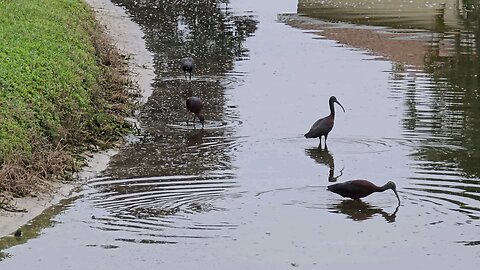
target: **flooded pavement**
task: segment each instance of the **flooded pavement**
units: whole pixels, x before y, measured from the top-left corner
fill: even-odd
[[[132,136],[101,177],[90,180],[76,198],[56,207],[54,218],[48,218],[40,235],[13,247],[14,237],[3,241],[2,258],[0,269],[137,269],[145,267],[181,269],[326,269],[353,267],[379,269],[433,268],[438,269],[471,269],[480,263],[480,141],[478,46],[478,21],[468,18],[441,33],[427,27],[414,30],[384,28],[397,25],[348,20],[338,8],[328,14],[328,0],[304,8],[303,1],[232,1],[226,4],[213,1],[141,1],[115,0],[142,26],[148,47],[154,54],[155,74],[154,91],[139,116],[142,133]],[[366,45],[358,46],[324,35],[326,27],[330,29],[359,28],[398,36],[386,39],[420,40],[424,62],[390,61],[388,52],[379,56]],[[396,182],[401,201],[399,208],[393,191],[376,193],[358,202],[343,198],[326,190],[326,185],[352,179],[367,179],[381,186],[391,179]],[[328,139],[328,149],[318,149],[318,139],[306,139],[302,136],[318,118],[328,115],[328,97],[335,95],[347,111],[337,110],[334,128]],[[205,128],[186,124],[185,99],[193,94],[204,99]],[[179,58],[193,54],[198,64],[191,80],[186,79],[178,64]]]

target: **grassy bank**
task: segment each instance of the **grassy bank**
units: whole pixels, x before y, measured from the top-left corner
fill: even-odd
[[[48,186],[48,181],[55,179],[63,179],[79,167],[76,154],[91,148],[112,146],[129,129],[123,118],[131,109],[133,96],[128,91],[130,84],[126,75],[126,61],[109,42],[101,32],[102,28],[95,23],[92,12],[82,0],[0,0],[0,179],[0,208],[4,201],[12,196],[23,196]]]

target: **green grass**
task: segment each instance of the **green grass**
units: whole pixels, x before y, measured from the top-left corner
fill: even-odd
[[[3,167],[20,157],[24,166],[28,166],[30,158],[35,155],[34,151],[42,151],[43,147],[38,143],[55,146],[59,144],[73,151],[74,147],[118,139],[125,131],[126,125],[120,116],[125,114],[125,110],[116,110],[117,106],[110,103],[104,77],[110,67],[103,65],[98,46],[106,45],[98,41],[98,31],[91,11],[82,0],[0,0],[0,163]]]

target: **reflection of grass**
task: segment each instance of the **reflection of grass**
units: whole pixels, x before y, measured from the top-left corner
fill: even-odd
[[[42,230],[48,227],[52,227],[54,223],[51,219],[60,213],[65,210],[68,205],[77,198],[75,197],[69,199],[63,200],[57,205],[51,207],[47,209],[40,215],[31,220],[28,224],[25,225],[20,228],[22,235],[19,237],[15,237],[11,235],[0,238],[0,261],[4,260],[4,259],[9,257],[8,253],[3,252],[4,250],[14,246],[26,243],[30,239],[37,238],[35,237],[39,236]]]
[[[95,23],[91,12],[81,0],[38,0],[34,1],[22,0],[10,1],[0,0],[0,113],[0,192],[8,191],[21,195],[29,193],[32,186],[55,175],[64,176],[66,171],[74,169],[75,165],[70,155],[75,147],[90,145],[107,145],[124,133],[126,125],[120,116],[126,114],[130,98],[125,88],[127,82],[118,67],[124,68],[124,61],[105,39],[98,34],[100,28]]]

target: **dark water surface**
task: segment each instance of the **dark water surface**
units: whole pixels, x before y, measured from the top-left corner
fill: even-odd
[[[154,92],[140,114],[142,134],[131,138],[100,178],[90,180],[77,199],[65,203],[62,211],[54,216],[41,234],[25,243],[2,251],[6,257],[0,263],[0,269],[218,269],[344,269],[351,267],[366,269],[473,269],[480,265],[480,126],[478,21],[474,15],[460,16],[441,31],[425,26],[429,12],[419,19],[407,17],[397,25],[381,17],[369,23],[362,8],[353,20],[354,9],[332,9],[329,1],[232,1],[227,4],[214,1],[143,1],[113,0],[123,6],[144,31],[148,48],[154,53],[155,73]],[[338,27],[382,27],[382,31],[410,32],[426,41],[427,54],[423,67],[377,59],[375,53],[353,48],[319,36],[311,31],[287,25],[281,17],[300,16],[314,23],[339,22]],[[402,203],[399,208],[391,191],[374,194],[357,203],[326,191],[327,184],[360,178],[367,179],[380,185],[390,180],[396,181]],[[330,134],[328,150],[318,150],[318,139],[306,140],[303,135],[315,120],[328,114],[328,97],[335,95],[347,111],[337,110],[335,128]],[[206,128],[186,126],[185,98],[195,94],[205,101]],[[178,65],[178,59],[192,53],[198,64],[192,80],[186,80]],[[432,53],[440,44],[449,44],[447,54]],[[447,9],[454,13],[463,9]]]

